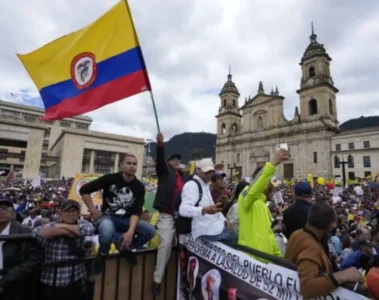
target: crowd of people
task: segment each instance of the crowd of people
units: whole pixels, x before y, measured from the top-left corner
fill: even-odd
[[[167,264],[178,233],[185,227],[197,239],[235,243],[279,257],[285,258],[296,264],[300,280],[301,294],[307,298],[323,297],[345,282],[360,283],[367,287],[372,298],[379,298],[379,191],[365,186],[353,186],[343,189],[337,194],[324,185],[301,180],[292,185],[277,181],[274,177],[278,166],[289,157],[289,151],[282,149],[277,151],[270,162],[252,174],[250,182],[243,180],[235,184],[229,182],[222,170],[216,170],[212,159],[205,158],[197,162],[195,174],[190,175],[182,170],[180,154],[170,154],[166,160],[163,135],[158,133],[156,157],[157,186],[154,207],[160,214],[156,227],[143,219],[145,192],[152,188],[147,187],[135,177],[138,161],[133,154],[127,153],[121,158],[120,172],[104,175],[81,187],[80,194],[91,215],[82,216],[79,202],[68,199],[72,179],[43,181],[38,187],[26,181],[16,180],[0,183],[0,235],[29,234],[34,238],[16,242],[10,240],[0,241],[0,269],[8,269],[0,278],[0,294],[5,299],[26,299],[30,291],[21,288],[26,280],[30,284],[39,278],[38,299],[89,299],[85,287],[88,280],[103,272],[107,255],[116,249],[132,266],[137,263],[135,252],[144,250],[151,239],[157,234],[160,241],[157,252],[157,260],[151,288],[153,295],[159,295]],[[77,263],[39,270],[42,263],[51,264],[79,259]],[[103,205],[99,207],[94,204],[91,194],[102,190]],[[91,265],[79,260],[86,256],[96,254]],[[99,251],[92,251],[97,244]]]

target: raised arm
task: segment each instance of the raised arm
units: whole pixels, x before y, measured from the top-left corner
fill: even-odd
[[[258,174],[255,179],[250,186],[244,193],[247,193],[247,198],[252,201],[256,200],[258,197],[264,193],[272,178],[275,174],[276,170],[276,168],[273,164],[268,162],[264,167]]]
[[[157,136],[156,155],[156,171],[158,178],[164,176],[168,171],[168,166],[166,161],[165,160],[164,138],[162,134],[163,133],[158,133]]]
[[[251,184],[242,191],[239,200],[238,205],[244,209],[250,209],[254,202],[260,198],[260,197],[265,191],[276,171],[276,166],[281,163],[289,157],[289,152],[285,150],[278,150],[275,154],[270,164],[269,161],[260,172],[256,175]]]

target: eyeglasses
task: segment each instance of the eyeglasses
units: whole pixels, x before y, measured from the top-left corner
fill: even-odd
[[[0,212],[4,213],[8,213],[14,210],[13,209],[13,208],[9,206],[3,206],[1,207],[0,208]]]

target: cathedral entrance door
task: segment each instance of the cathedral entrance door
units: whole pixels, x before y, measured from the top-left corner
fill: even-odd
[[[284,179],[293,179],[294,177],[294,169],[293,164],[285,164],[283,165],[284,167]]]

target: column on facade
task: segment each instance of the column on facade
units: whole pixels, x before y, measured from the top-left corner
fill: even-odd
[[[94,167],[95,155],[95,151],[93,150],[91,150],[90,156],[89,171],[90,174],[94,173]]]
[[[119,153],[115,153],[114,166],[114,172],[118,172],[119,170]]]

